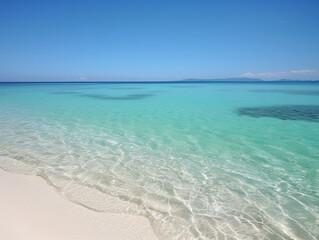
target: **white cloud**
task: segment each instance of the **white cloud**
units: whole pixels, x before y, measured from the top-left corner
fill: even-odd
[[[294,73],[298,73],[296,74],[301,73],[315,73],[318,71],[314,70],[301,70],[295,71],[297,70],[293,70],[289,72]]]
[[[84,77],[80,77],[80,80],[86,80],[88,78]]]
[[[258,73],[249,73],[251,72],[245,73],[240,75],[240,77],[254,78],[259,78],[267,80],[272,80],[284,78],[298,79],[299,78],[307,78],[317,77],[319,80],[318,71],[316,70],[291,70],[293,71],[285,72],[278,72]]]

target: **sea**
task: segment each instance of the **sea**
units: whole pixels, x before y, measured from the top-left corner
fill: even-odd
[[[39,176],[64,197],[93,211],[138,215],[148,219],[156,235],[160,239],[319,239],[319,82],[229,82],[115,83],[77,83],[0,83],[0,166],[3,170],[20,174]]]

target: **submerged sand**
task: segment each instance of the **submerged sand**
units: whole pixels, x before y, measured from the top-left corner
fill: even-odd
[[[144,217],[118,214],[96,212],[71,202],[56,193],[54,189],[46,184],[44,180],[38,177],[13,174],[0,170],[0,239],[13,240],[78,240],[93,240],[97,239],[101,240],[108,239],[148,239],[146,240],[156,239],[148,220]]]

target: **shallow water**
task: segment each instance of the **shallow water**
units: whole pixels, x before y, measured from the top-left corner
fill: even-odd
[[[8,171],[41,176],[50,184],[72,201],[97,211],[126,213],[142,215],[149,219],[157,236],[161,239],[319,239],[319,123],[318,119],[319,97],[319,83],[240,83],[188,84],[127,84],[71,83],[49,84],[0,84],[0,167]]]

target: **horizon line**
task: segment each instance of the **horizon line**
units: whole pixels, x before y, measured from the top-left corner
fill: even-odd
[[[184,80],[177,80],[167,81],[169,80],[161,81],[0,81],[0,84],[21,83],[111,83],[109,84],[124,83],[128,84],[131,83],[150,83],[148,84],[155,83],[271,83],[278,82],[282,83],[297,82],[319,82],[319,80],[295,80],[287,79],[273,80],[251,79],[252,80],[247,79],[240,81],[242,80],[235,80],[219,79],[213,80],[215,79],[206,79],[208,80],[200,79],[199,80],[193,79],[186,79]]]

